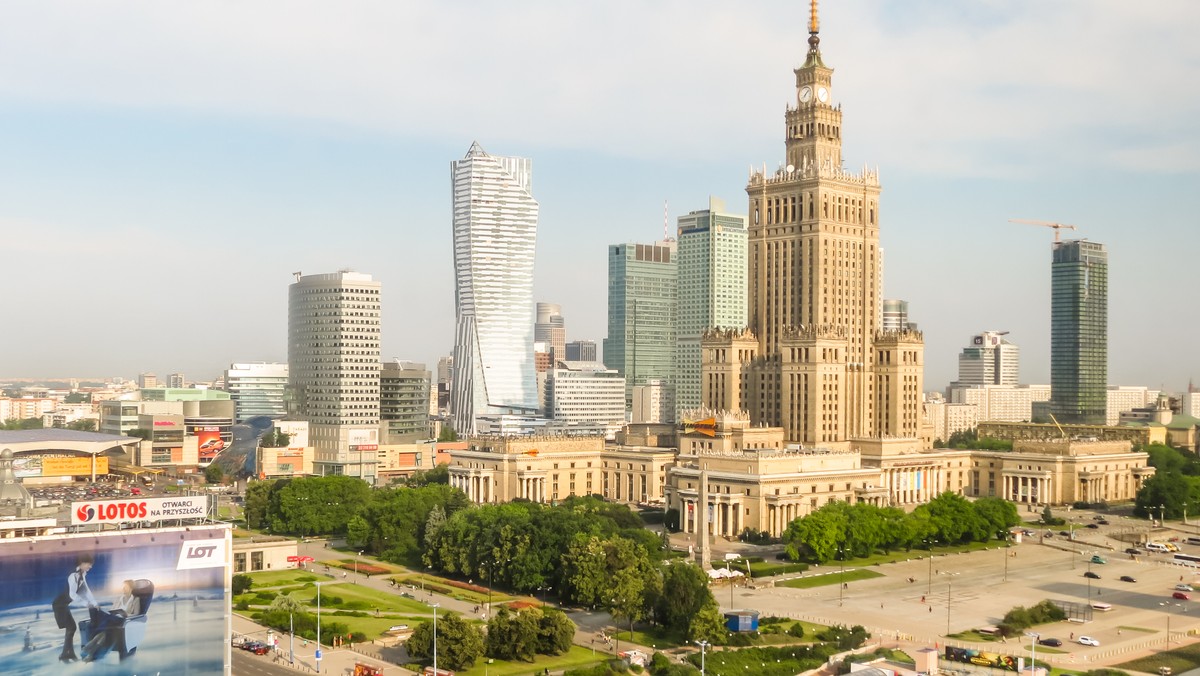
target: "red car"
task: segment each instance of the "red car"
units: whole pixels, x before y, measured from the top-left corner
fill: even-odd
[[[1171,597],[1175,599],[1185,600],[1189,600],[1190,598],[1188,594],[1184,592],[1180,591],[1175,591]]]

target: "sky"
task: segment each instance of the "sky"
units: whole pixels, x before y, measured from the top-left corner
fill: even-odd
[[[0,378],[103,377],[184,372],[190,380],[211,381],[234,361],[286,361],[287,288],[297,270],[309,275],[347,268],[371,274],[383,284],[383,356],[435,363],[452,349],[454,328],[450,167],[477,140],[489,153],[533,158],[533,192],[540,205],[534,300],[561,303],[569,339],[601,340],[606,332],[606,246],[661,239],[665,220],[707,207],[710,194],[745,214],[748,170],[782,163],[785,106],[795,98],[794,75],[807,50],[807,2],[694,0],[575,2],[259,1],[65,3],[15,0],[0,4],[0,263],[8,281],[0,352]],[[879,168],[882,183],[881,238],[885,253],[884,297],[905,299],[926,340],[926,390],[940,389],[956,376],[957,354],[977,331],[1004,330],[1021,349],[1022,383],[1049,382],[1050,229],[1007,222],[1017,217],[1078,225],[1069,235],[1103,242],[1109,250],[1109,383],[1181,390],[1200,370],[1193,261],[1200,239],[1194,203],[1200,171],[1199,3],[1189,0],[1131,3],[1114,0],[976,0],[828,0],[820,6],[822,56],[834,72],[832,99],[843,106],[843,156],[847,169]]]

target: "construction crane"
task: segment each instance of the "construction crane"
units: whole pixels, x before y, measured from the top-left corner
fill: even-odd
[[[1060,242],[1060,230],[1064,229],[1077,230],[1077,226],[1074,225],[1026,219],[1009,219],[1009,222],[1020,223],[1040,226],[1053,228],[1055,231],[1055,242]]]

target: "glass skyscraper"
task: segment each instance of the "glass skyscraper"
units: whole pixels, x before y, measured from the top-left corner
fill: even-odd
[[[474,142],[463,159],[452,163],[456,322],[451,401],[452,424],[459,434],[475,435],[477,418],[484,415],[535,414],[538,408],[533,349],[534,311],[532,295],[538,204],[531,194],[531,160],[525,158],[492,156]]]
[[[676,359],[676,410],[693,409],[701,406],[701,338],[705,330],[713,328],[744,328],[747,323],[747,227],[745,217],[726,213],[724,202],[710,197],[709,209],[692,212],[678,219],[678,325]]]
[[[626,408],[632,405],[632,388],[652,380],[666,380],[671,388],[675,382],[674,357],[678,300],[677,296],[675,242],[665,241],[652,244],[625,243],[609,246],[608,266],[608,336],[603,342],[604,364],[620,373],[626,380]],[[674,411],[673,396],[669,396],[667,411]]]
[[[1051,394],[1050,411],[1060,423],[1105,424],[1107,401],[1107,253],[1104,245],[1086,240],[1071,240],[1054,243],[1052,270],[1051,329]]]

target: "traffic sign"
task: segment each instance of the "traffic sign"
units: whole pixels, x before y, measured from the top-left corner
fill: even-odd
[[[315,652],[315,659],[318,660],[322,659],[322,650],[318,647]]]

